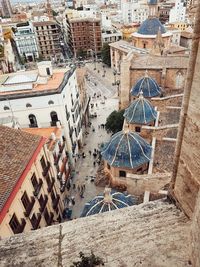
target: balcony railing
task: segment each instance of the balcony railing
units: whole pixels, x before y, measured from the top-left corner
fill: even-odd
[[[48,213],[47,208],[44,213],[44,217],[47,224],[47,225],[51,225],[53,221],[54,214],[52,212]]]
[[[31,221],[32,226],[33,230],[37,229],[41,220],[41,216],[42,217],[40,213],[36,214],[38,215],[36,220],[35,221]]]
[[[46,195],[45,194],[44,200],[41,204],[40,202],[40,208],[39,209],[41,213],[43,212],[46,206],[48,200],[48,196]]]
[[[55,178],[52,178],[52,182],[48,185],[48,189],[47,189],[49,193],[52,191],[54,183],[55,183]]]
[[[27,218],[30,214],[35,202],[35,199],[32,195],[31,200],[31,202],[29,204],[26,208],[26,212],[25,210],[24,214]]]
[[[29,127],[32,128],[37,128],[39,126],[35,123],[31,124],[29,124]]]
[[[57,193],[57,195],[56,197],[53,201],[53,209],[56,209],[58,205],[60,197]]]
[[[65,146],[65,142],[63,140],[63,144],[59,147],[59,152],[62,153]]]
[[[57,121],[51,121],[50,124],[52,127],[57,125]]]
[[[36,188],[33,193],[35,197],[38,196],[39,193],[41,189],[43,182],[41,178],[40,177],[39,182]]]
[[[47,175],[50,168],[50,162],[48,162],[46,167],[44,168],[43,173],[42,173],[45,178],[46,176]]]
[[[22,233],[24,229],[26,224],[26,221],[23,217],[21,220],[21,224],[19,224],[17,228],[13,231],[14,233],[15,234]]]

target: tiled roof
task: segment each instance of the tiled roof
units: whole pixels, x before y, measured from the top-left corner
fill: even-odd
[[[85,217],[87,216],[105,212],[110,211],[117,209],[119,209],[137,204],[137,199],[129,195],[119,192],[112,190],[112,192],[110,188],[105,188],[104,194],[101,194],[97,196],[89,202],[85,204],[84,208],[82,212],[81,217]]]
[[[127,122],[129,123],[138,124],[148,124],[156,119],[157,115],[157,112],[148,100],[143,97],[142,92],[141,94],[138,99],[137,99],[131,103],[129,107],[125,110],[124,117],[125,117]]]
[[[131,95],[136,96],[140,96],[138,95],[142,92],[144,97],[148,97],[149,98],[157,96],[161,94],[161,90],[159,86],[155,80],[148,76],[147,72],[146,72],[144,77],[143,77],[137,81],[135,85],[132,87],[131,91]]]
[[[18,180],[19,179],[39,144],[41,139],[41,137],[24,132],[20,130],[7,127],[0,125],[0,184],[0,212],[15,186]]]
[[[101,153],[104,160],[106,160],[111,166],[115,167],[134,168],[139,167],[144,164],[149,162],[151,157],[151,151],[152,149],[150,145],[141,137],[137,134],[138,133],[127,131],[129,132],[123,131],[119,131],[121,132],[118,132],[112,136],[110,141],[104,145],[104,146]]]
[[[159,27],[160,29],[162,34],[165,33],[166,33],[166,31],[164,27],[161,23],[158,18],[149,18],[147,19],[143,22],[138,30],[139,35],[140,34],[147,35],[155,35],[158,33]]]

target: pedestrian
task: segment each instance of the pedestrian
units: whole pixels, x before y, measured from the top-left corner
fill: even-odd
[[[94,168],[96,165],[96,161],[94,161],[93,164]]]
[[[98,107],[98,104],[96,102],[96,107]]]
[[[75,205],[75,197],[73,195],[71,198],[72,205]]]
[[[73,186],[73,189],[76,190],[76,184],[74,182]]]
[[[91,153],[92,153],[90,149],[89,152],[89,153],[91,157]]]
[[[82,190],[84,194],[85,191],[85,183],[82,184]]]
[[[77,188],[78,192],[80,192],[80,185],[78,183]]]

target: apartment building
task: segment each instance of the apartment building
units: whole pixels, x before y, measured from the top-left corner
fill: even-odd
[[[78,153],[79,148],[82,146],[82,121],[80,100],[77,83],[76,70],[75,68],[61,69],[52,70],[51,62],[47,61],[38,63],[38,70],[28,71],[21,73],[7,74],[2,76],[0,87],[0,117],[3,118],[10,116],[16,117],[21,128],[45,128],[54,127],[57,125],[63,126],[67,148],[70,154],[74,153]]]
[[[100,54],[102,46],[101,27],[101,23],[100,19],[94,18],[71,18],[71,19],[66,16],[67,27],[68,43],[69,47],[74,54],[76,58],[77,57],[82,53],[80,52],[90,53],[95,56],[99,54]]]
[[[45,20],[47,21],[38,21],[33,23],[36,32],[39,48],[39,53],[42,58],[47,59],[52,59],[56,60],[62,57],[62,51],[60,43],[61,37],[61,32],[59,24],[57,22],[53,21]]]
[[[118,41],[122,39],[122,33],[121,31],[117,31],[117,30],[111,27],[110,28],[106,28],[102,30],[102,42],[105,43],[110,43]]]
[[[1,125],[0,128],[1,150],[0,148],[1,160],[0,164],[1,172],[0,181],[1,185],[0,190],[0,236],[1,238],[28,231],[51,225],[52,224],[61,222],[64,204],[60,196],[61,194],[54,167],[54,162],[50,156],[46,143],[46,138],[21,131],[22,130],[6,127]]]
[[[17,48],[19,55],[27,61],[35,61],[35,59],[39,57],[38,46],[35,33],[34,28],[31,22],[26,22],[22,23],[18,23],[16,26],[16,31],[14,34],[14,38]]]

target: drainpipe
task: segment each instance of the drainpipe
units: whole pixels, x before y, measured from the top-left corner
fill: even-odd
[[[199,46],[200,30],[200,2],[199,0],[197,7],[195,23],[192,42],[192,48],[188,67],[186,83],[185,84],[184,92],[183,101],[180,120],[176,147],[175,152],[173,169],[172,174],[172,178],[169,193],[173,198],[173,192],[175,185],[177,174],[180,156],[183,138],[185,126],[185,124],[187,116],[190,97],[193,80],[195,70],[196,62],[197,55]]]

